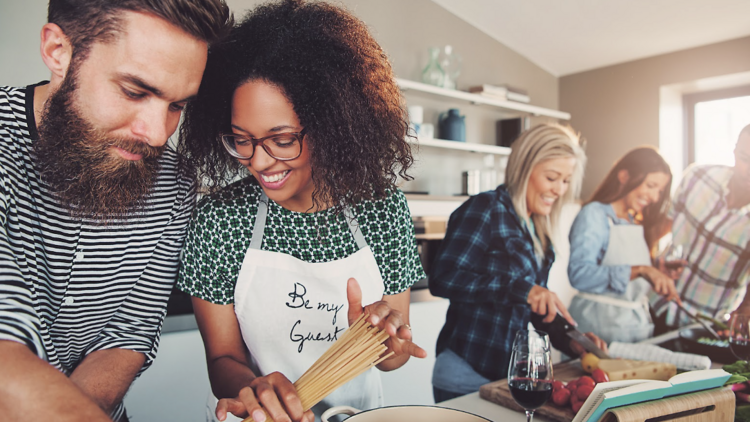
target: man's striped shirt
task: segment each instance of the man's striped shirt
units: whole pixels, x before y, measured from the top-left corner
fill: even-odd
[[[750,277],[750,205],[735,209],[728,208],[729,183],[734,171],[732,167],[716,165],[694,165],[686,170],[681,183],[675,194],[669,215],[673,220],[672,232],[674,243],[683,245],[686,251],[688,264],[676,282],[676,288],[685,306],[689,311],[717,318],[735,309],[743,299]],[[684,325],[692,321],[671,302],[666,302],[663,297],[653,294],[649,297],[658,315],[668,310],[666,324],[674,326]]]
[[[191,211],[195,202],[195,186],[179,166],[176,152],[169,147],[161,159],[161,171],[142,215],[103,226],[95,222],[72,218],[54,199],[40,178],[33,159],[33,143],[37,136],[33,108],[34,85],[26,88],[0,87],[0,339],[24,343],[36,354],[69,376],[87,354],[103,349],[120,348],[137,351],[146,355],[145,370],[155,358],[160,330],[166,311],[166,304],[177,273],[179,256]]]

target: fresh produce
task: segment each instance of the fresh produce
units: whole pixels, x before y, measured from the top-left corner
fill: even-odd
[[[591,374],[591,376],[596,383],[606,382],[610,381],[607,373],[603,370],[599,368],[596,368]]]
[[[729,330],[729,328],[724,322],[700,313],[696,313],[696,316],[701,319],[711,322],[714,326],[720,330]]]
[[[572,410],[577,413],[583,404],[592,392],[597,382],[593,376],[584,375],[565,384],[559,381],[553,381],[553,386],[552,401],[556,406],[565,407],[569,405]],[[597,378],[604,376],[606,379],[606,374],[601,370],[594,370]]]
[[[581,366],[586,372],[591,373],[598,368],[599,362],[599,358],[595,354],[591,353],[586,353],[581,359]]]
[[[561,407],[566,405],[570,402],[571,394],[569,390],[563,387],[553,391],[552,396],[552,400],[554,404]]]
[[[737,405],[735,409],[735,421],[744,422],[750,422],[750,393],[750,381],[747,380],[750,378],[750,362],[740,360],[732,364],[723,366],[723,369],[731,374],[730,378],[723,384],[730,387],[734,391],[737,401]]]

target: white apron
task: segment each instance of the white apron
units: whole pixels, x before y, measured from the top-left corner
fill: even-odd
[[[250,247],[244,258],[235,289],[235,310],[244,341],[250,353],[254,370],[264,376],[277,370],[294,382],[326,351],[348,326],[347,280],[353,276],[362,288],[362,304],[366,305],[381,300],[384,292],[384,284],[375,258],[364,238],[356,220],[347,208],[345,215],[351,232],[360,250],[345,258],[325,263],[308,263],[287,254],[260,250],[268,209],[268,199],[264,192],[260,200]],[[363,410],[383,406],[383,398],[379,372],[375,367],[338,389],[312,409],[318,419],[328,407],[346,405]],[[211,395],[207,408],[208,420],[215,420],[214,412],[217,400]],[[230,414],[227,421],[242,420]]]
[[[613,341],[628,342],[637,342],[653,336],[653,325],[648,308],[647,294],[651,289],[651,285],[644,279],[639,277],[629,282],[624,294],[611,293],[597,294],[578,292],[571,301],[569,312],[578,324],[578,330],[585,332],[591,331],[609,344]],[[610,234],[607,250],[601,264],[603,266],[626,265],[651,265],[651,260],[642,225],[633,224],[615,225],[610,218]]]

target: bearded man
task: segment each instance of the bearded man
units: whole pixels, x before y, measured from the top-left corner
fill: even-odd
[[[184,104],[197,94],[206,61],[208,45],[223,36],[234,22],[225,0],[49,0],[48,22],[41,30],[41,56],[51,73],[50,81],[22,88],[0,87],[0,357],[0,420],[127,421],[121,401],[133,380],[153,362],[167,302],[177,271],[178,257],[195,199],[195,177],[166,142],[177,127]]]

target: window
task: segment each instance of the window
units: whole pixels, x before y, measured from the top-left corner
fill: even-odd
[[[745,87],[687,95],[684,102],[687,116],[687,144],[685,149],[687,153],[687,163],[734,165],[734,149],[740,130],[750,123],[750,87]]]

